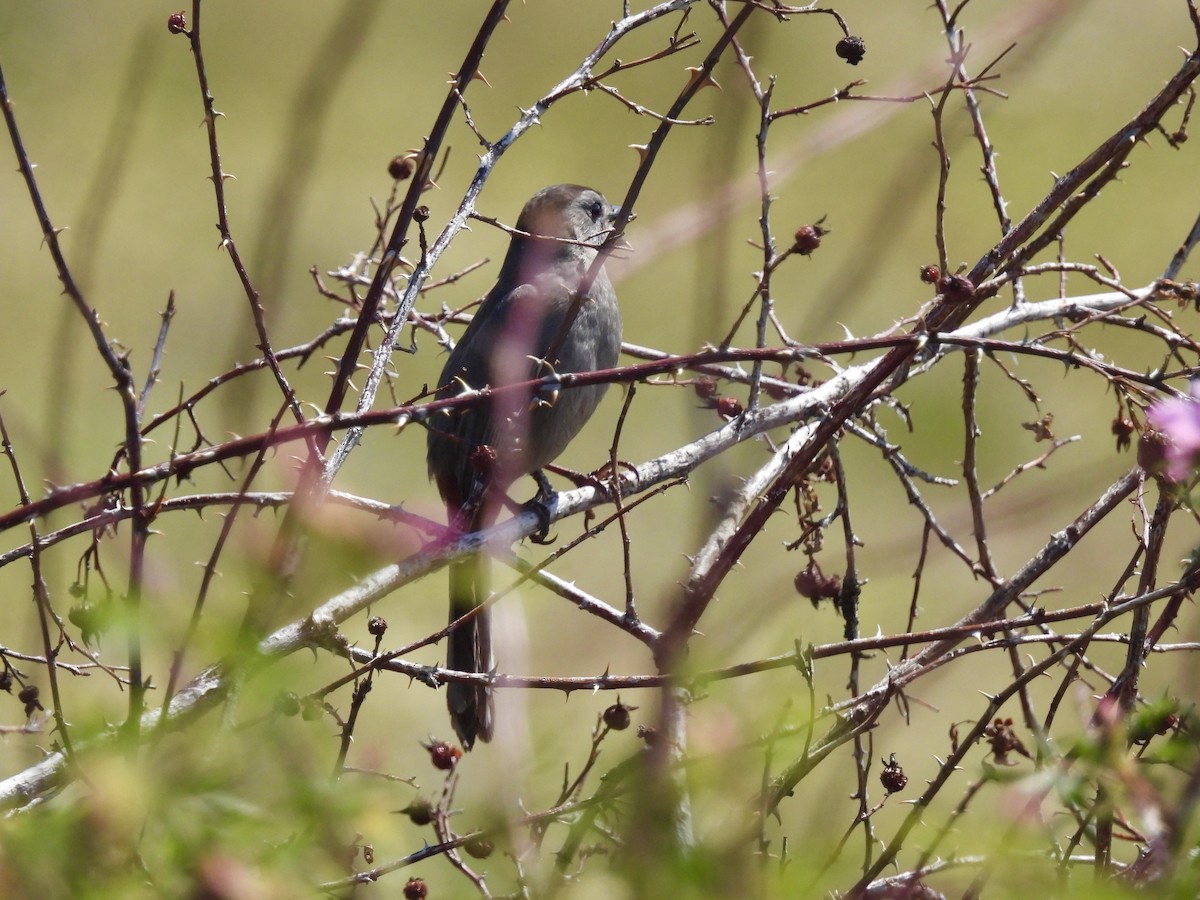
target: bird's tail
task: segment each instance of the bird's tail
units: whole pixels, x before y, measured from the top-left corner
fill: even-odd
[[[453,622],[475,609],[475,615],[451,632],[448,639],[447,667],[452,670],[471,673],[490,673],[494,666],[489,608],[477,609],[488,595],[488,576],[489,560],[482,552],[453,562],[449,566],[450,592],[449,622]],[[447,686],[447,702],[452,724],[464,748],[469,751],[477,738],[485,742],[491,740],[494,727],[494,709],[492,691],[488,686],[450,682]]]

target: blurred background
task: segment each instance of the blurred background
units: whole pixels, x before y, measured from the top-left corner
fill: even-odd
[[[186,38],[166,32],[167,4],[0,2],[0,65],[41,191],[78,284],[142,382],[170,293],[178,306],[148,411],[162,412],[236,364],[259,356],[246,299],[218,236],[201,99]],[[305,343],[347,310],[317,293],[312,276],[346,266],[376,238],[375,214],[393,190],[388,161],[423,142],[487,6],[479,2],[211,3],[203,4],[203,48],[216,107],[231,229],[264,304],[276,349]],[[148,869],[201,870],[204,859],[240,859],[278,874],[269,887],[334,878],[356,830],[383,860],[405,855],[429,835],[393,812],[439,784],[417,741],[448,733],[442,695],[395,677],[380,678],[356,732],[349,764],[418,779],[421,787],[361,777],[326,783],[337,747],[333,722],[271,718],[278,691],[309,692],[346,671],[344,663],[298,654],[250,685],[226,720],[167,739],[141,769],[108,759],[84,806],[55,812],[63,836],[87,830],[143,838]],[[881,332],[932,297],[917,270],[938,260],[933,231],[937,167],[929,101],[836,103],[773,125],[769,148],[773,226],[782,250],[797,227],[824,218],[830,233],[812,258],[792,258],[774,278],[777,315],[793,340],[816,343]],[[1194,39],[1184,3],[976,1],[962,15],[974,73],[1015,43],[981,101],[1010,215],[1019,220],[1052,183],[1137,112],[1175,70]],[[741,71],[727,57],[685,115],[715,124],[674,129],[637,205],[629,258],[611,262],[630,342],[682,354],[721,341],[752,294],[761,259],[755,144],[759,116]],[[30,491],[102,477],[122,439],[120,406],[79,315],[63,295],[12,154],[0,169],[0,407]],[[1040,410],[994,368],[984,368],[980,472],[985,488],[1046,449],[1021,425],[1052,412],[1056,437],[1083,437],[997,495],[988,510],[998,569],[1009,575],[1135,461],[1116,450],[1108,426],[1119,410],[1101,380],[1028,358],[1004,360],[1037,387]],[[848,0],[836,7],[868,49],[852,69],[833,52],[841,34],[832,16],[754,17],[740,36],[761,79],[776,75],[773,109],[812,103],[861,78],[860,93],[895,98],[937,89],[946,79],[947,46],[928,3]],[[509,224],[535,190],[560,181],[587,183],[619,203],[656,122],[597,90],[559,101],[499,160],[476,208]],[[758,736],[808,719],[805,685],[794,670],[716,684],[691,713],[697,829],[718,848],[750,814],[764,766]],[[615,698],[529,690],[500,699],[511,733],[460,766],[461,829],[489,824],[479,811],[543,810],[558,793],[563,765],[582,766],[596,716]],[[1159,137],[1133,153],[1132,167],[1071,225],[1063,252],[1081,263],[1103,254],[1132,288],[1159,276],[1196,217],[1197,165]],[[831,607],[815,609],[791,587],[804,558],[781,547],[799,535],[793,517],[780,516],[750,550],[702,624],[689,661],[704,670],[842,638],[844,624]],[[492,141],[571,72],[620,15],[619,2],[528,0],[510,7],[467,97],[476,128]],[[766,460],[767,443],[753,440],[696,470],[690,483],[646,504],[629,522],[639,612],[659,626],[724,496]],[[876,450],[844,443],[863,586],[862,633],[904,629],[923,526]],[[499,610],[505,671],[521,674],[651,673],[645,648],[547,594],[525,587]],[[898,753],[914,785],[933,774],[948,745],[947,723],[979,715],[983,691],[1012,675],[1007,659],[979,656],[921,682],[908,710],[875,732],[874,756]],[[158,522],[148,556],[149,671],[162,687],[221,521],[212,511]],[[311,518],[313,540],[280,625],[421,544],[417,534],[332,507]],[[953,359],[899,393],[913,420],[878,414],[911,461],[937,476],[962,474],[961,366]],[[335,486],[441,520],[444,512],[425,474],[423,431],[370,431]],[[277,514],[243,515],[183,674],[188,678],[227,649],[276,533]],[[946,137],[953,160],[946,221],[951,265],[972,265],[1000,236],[961,99],[951,98]],[[688,387],[641,386],[622,435],[620,457],[637,463],[664,453],[721,425]],[[853,817],[852,779],[809,779],[772,836],[801,858],[824,859]],[[1053,574],[1051,606],[1092,602],[1109,593],[1128,557],[1130,515],[1114,516]],[[487,264],[423,298],[422,313],[466,305],[490,288],[508,237],[477,221],[444,254],[433,277]],[[279,403],[270,375],[262,372],[221,388],[195,410],[209,441],[265,430]],[[620,74],[611,83],[634,102],[664,112],[720,31],[703,6],[681,28],[703,40],[696,50]],[[390,621],[385,649],[415,640],[444,625],[445,581],[440,573],[396,593],[372,611]],[[924,567],[920,626],[950,624],[989,589],[940,551]],[[457,208],[482,149],[460,114],[449,134],[446,166],[426,197],[431,238]],[[620,536],[613,529],[553,569],[616,606],[625,598]],[[121,719],[126,701],[108,678],[66,678],[67,715],[81,733]],[[0,567],[0,596],[9,604],[3,645],[38,652],[27,563]],[[392,359],[398,401],[434,383],[445,356],[428,333]],[[43,575],[60,616],[77,603],[86,536],[46,554]],[[604,463],[622,398],[617,389],[561,462],[587,472]],[[289,376],[308,410],[323,407],[341,337]],[[1161,361],[1153,344],[1095,330],[1085,340],[1126,367],[1145,371]],[[962,492],[927,495],[959,543],[974,546]],[[637,33],[615,53],[625,61],[660,50],[680,21],[675,15]],[[1186,661],[1166,660],[1147,676],[1144,692],[1195,691]],[[0,776],[36,762],[52,737],[0,742]],[[100,550],[113,596],[125,589],[126,528]],[[25,879],[43,859],[37,842],[15,829],[6,840]],[[298,450],[280,448],[258,487],[290,487]],[[846,663],[818,666],[818,699],[845,697]],[[231,481],[215,468],[167,491],[235,490],[240,469]],[[152,462],[191,446],[195,435],[161,432],[145,453]],[[574,888],[580,896],[621,896],[599,866]],[[631,731],[609,739],[601,771],[638,749]],[[1090,713],[1084,687],[1059,716],[1082,724]],[[1181,518],[1170,540],[1177,559],[1196,542]],[[864,686],[884,676],[889,660],[882,653],[864,662]],[[1056,296],[1057,276],[1028,282],[1030,300]],[[832,533],[821,564],[841,573],[843,551]],[[122,663],[123,638],[100,637],[103,658]],[[652,721],[657,698],[622,696],[641,708],[634,721]],[[896,804],[876,816],[884,838],[905,811]],[[25,529],[0,533],[0,554],[30,540]],[[9,477],[0,480],[0,509],[18,504]],[[370,647],[364,616],[343,633]],[[71,887],[70,875],[42,873],[54,891]],[[39,523],[44,531],[73,522],[78,510]],[[458,891],[445,861],[424,864]],[[990,836],[970,833],[956,847],[965,854]],[[579,521],[558,525],[560,544],[579,534]],[[1123,648],[1093,658],[1119,670]],[[411,657],[432,664],[444,658],[435,646]],[[796,739],[775,749],[782,759],[802,751]],[[15,698],[0,722],[23,720]],[[94,573],[85,600],[106,594]],[[1177,637],[1196,639],[1193,615]],[[752,323],[734,341],[753,345]],[[1073,275],[1068,291],[1093,292]]]

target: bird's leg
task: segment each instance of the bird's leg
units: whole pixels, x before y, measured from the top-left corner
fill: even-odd
[[[538,490],[535,496],[522,507],[538,516],[539,528],[529,537],[534,543],[542,545],[552,544],[556,539],[548,536],[550,521],[550,513],[549,504],[557,493],[542,469],[538,469],[530,474],[537,482]]]

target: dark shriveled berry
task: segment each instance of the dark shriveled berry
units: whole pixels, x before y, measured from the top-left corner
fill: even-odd
[[[896,793],[904,789],[908,783],[908,779],[901,766],[897,763],[895,754],[892,754],[889,760],[885,761],[880,776],[880,782],[888,793]]]
[[[637,737],[644,741],[647,747],[654,747],[658,743],[659,737],[656,728],[640,725],[637,730]]]
[[[733,397],[723,396],[717,402],[716,407],[718,414],[727,419],[734,419],[741,415],[743,411],[743,407],[740,401]]]
[[[602,720],[608,728],[618,731],[627,729],[631,723],[630,712],[638,708],[621,703],[618,697],[617,702],[606,709],[602,715]]]
[[[168,30],[171,34],[177,34],[185,32],[187,27],[185,10],[169,15],[167,24]]]
[[[807,256],[820,247],[823,236],[830,232],[818,223],[803,225],[795,232],[793,250],[800,255]]]
[[[1137,461],[1139,466],[1148,473],[1152,475],[1160,475],[1164,471],[1166,463],[1166,452],[1170,442],[1168,437],[1161,432],[1148,429],[1139,438],[1137,448]]]
[[[806,568],[795,576],[794,585],[798,593],[811,601],[815,607],[821,600],[830,600],[835,599],[839,596],[842,586],[842,578],[837,575],[825,575],[815,560],[811,560]]]
[[[301,704],[300,699],[296,693],[292,691],[285,691],[277,696],[274,706],[276,712],[287,717],[293,717],[299,714],[301,710]]]
[[[24,704],[24,710],[27,717],[32,715],[35,710],[43,709],[39,699],[40,693],[39,688],[35,685],[27,685],[22,688],[18,694],[18,700]]]
[[[412,823],[419,826],[429,825],[433,818],[433,806],[429,801],[422,798],[419,798],[414,800],[400,812],[408,816]]]
[[[1112,433],[1116,438],[1116,448],[1118,452],[1129,449],[1131,445],[1131,439],[1135,429],[1134,423],[1127,417],[1120,417],[1114,419],[1111,426]]]
[[[858,65],[864,57],[866,51],[865,42],[862,37],[854,35],[843,37],[835,46],[835,54],[851,65]]]
[[[368,621],[368,633],[375,637],[383,637],[388,627],[387,622],[384,618],[377,616],[372,616]]]
[[[468,840],[462,845],[467,854],[476,859],[486,859],[494,852],[494,842],[484,837],[480,836]]]
[[[395,156],[388,165],[388,174],[393,180],[400,181],[405,180],[411,177],[415,171],[416,167],[416,159],[410,154]]]
[[[403,895],[406,900],[424,900],[427,896],[427,888],[423,879],[417,878],[412,878],[408,880],[403,889]]]
[[[452,770],[462,755],[462,751],[453,745],[440,741],[434,741],[430,744],[425,746],[429,753],[431,762],[435,768],[445,771]]]

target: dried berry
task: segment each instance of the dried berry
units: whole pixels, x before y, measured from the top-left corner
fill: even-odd
[[[921,268],[920,273],[920,278],[922,282],[929,284],[937,284],[941,279],[941,272],[937,265],[929,265]]]
[[[618,731],[627,729],[631,723],[630,712],[638,708],[621,703],[618,697],[617,702],[604,710],[602,717],[604,724],[610,729]]]
[[[835,47],[836,55],[852,65],[857,65],[864,58],[866,50],[865,42],[861,36],[850,35],[839,40]]]
[[[490,856],[494,850],[494,842],[482,836],[478,836],[468,840],[462,845],[467,854],[476,859],[484,859]]]
[[[302,719],[305,721],[315,721],[321,717],[323,713],[323,706],[321,702],[311,697],[306,697],[302,702]]]
[[[717,384],[712,378],[704,377],[700,377],[694,383],[694,390],[698,398],[702,400],[710,400],[715,396],[717,389]]]
[[[413,217],[416,222],[422,223],[428,220],[431,214],[431,212],[427,205],[421,205],[414,210]]]
[[[411,822],[416,825],[421,826],[429,825],[432,820],[434,811],[432,804],[429,801],[422,798],[416,798],[405,808],[399,811],[408,816]]]
[[[902,768],[896,761],[895,754],[891,754],[890,759],[882,762],[884,766],[880,775],[880,781],[885,790],[889,793],[896,793],[903,790],[908,783],[908,779]]]
[[[104,610],[99,604],[85,603],[74,606],[68,611],[68,620],[78,628],[85,645],[91,646],[93,642],[107,627],[107,617]]]
[[[35,685],[27,685],[22,688],[18,694],[18,700],[24,704],[24,712],[27,717],[32,715],[34,711],[43,709],[39,699],[40,693],[39,688]]]
[[[822,237],[831,232],[822,226],[823,219],[815,223],[801,226],[795,233],[793,251],[806,257],[820,247]]]
[[[296,693],[291,691],[285,691],[278,695],[274,704],[276,712],[287,717],[293,717],[299,714],[301,710],[301,704],[300,699]]]
[[[1023,428],[1033,432],[1036,443],[1046,440],[1055,440],[1052,428],[1054,417],[1053,413],[1048,413],[1040,419],[1034,422],[1021,423]]]
[[[733,397],[723,396],[717,402],[716,407],[718,414],[727,419],[734,419],[741,415],[743,411],[743,407],[740,401]]]
[[[985,728],[983,734],[987,740],[993,755],[993,761],[999,765],[1015,765],[1008,758],[1008,754],[1015,752],[1027,758],[1032,759],[1031,755],[1017,735],[1013,727],[1013,719],[1009,718],[1002,719],[998,717],[991,724]]]
[[[427,745],[423,745],[430,755],[431,762],[436,769],[448,771],[453,769],[462,755],[462,751],[458,748],[445,742],[435,740]]]
[[[185,33],[187,26],[185,10],[169,15],[167,25],[168,31],[173,34]]]
[[[1137,461],[1139,466],[1148,473],[1155,475],[1163,474],[1166,464],[1166,451],[1170,442],[1167,436],[1161,432],[1148,428],[1139,438],[1137,449]]]
[[[840,595],[842,578],[836,575],[825,575],[815,560],[810,560],[806,568],[795,576],[794,583],[797,592],[811,601],[815,608],[821,600],[830,600],[835,599]]]
[[[1128,450],[1131,445],[1131,438],[1136,426],[1129,417],[1118,417],[1113,420],[1111,428],[1113,434],[1116,438],[1116,446],[1117,452]]]
[[[417,878],[410,878],[406,883],[403,889],[403,895],[406,900],[424,900],[427,896],[427,888],[423,879]]]
[[[394,180],[399,181],[406,180],[412,176],[416,168],[416,158],[410,153],[408,154],[400,155],[393,158],[388,165],[388,174]]]
[[[657,730],[650,726],[639,725],[636,734],[648,747],[653,747],[657,744],[659,737]]]
[[[371,616],[368,621],[368,632],[373,636],[379,638],[383,637],[388,627],[387,622],[384,618],[377,616]]]
[[[0,675],[0,690],[1,690],[11,693],[13,681],[13,676],[11,670],[5,670]]]

